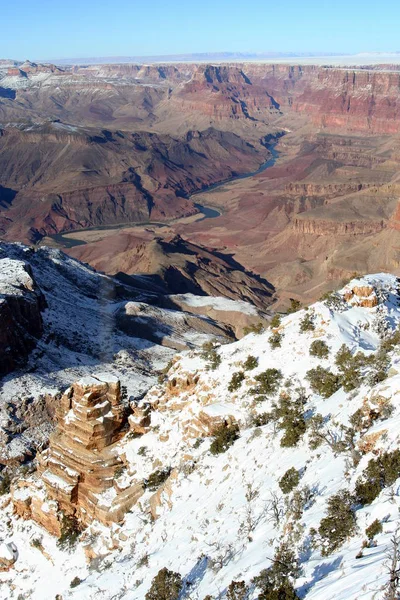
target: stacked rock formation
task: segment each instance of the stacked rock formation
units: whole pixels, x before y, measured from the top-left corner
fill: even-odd
[[[137,467],[129,449],[129,440],[133,437],[145,435],[152,429],[152,411],[181,411],[185,406],[185,401],[179,398],[179,392],[186,392],[190,395],[199,382],[198,375],[177,374],[168,381],[165,389],[157,388],[159,393],[129,405],[122,399],[120,382],[114,375],[101,373],[83,378],[68,389],[59,400],[56,411],[57,427],[50,437],[49,447],[38,456],[38,467],[35,475],[13,483],[11,491],[15,513],[25,519],[32,519],[55,536],[61,536],[64,517],[74,517],[80,524],[89,525],[96,520],[107,526],[122,523],[127,512],[133,507],[148,488],[148,477],[161,465],[158,459],[144,469]],[[234,424],[235,418],[226,405],[212,403],[210,395],[210,404],[194,406],[181,415],[183,438],[189,438],[212,435],[217,426]],[[150,513],[156,519],[158,508],[166,497],[169,507],[173,484],[179,472],[174,468],[167,480],[149,497]],[[160,441],[168,440],[168,434],[160,437]]]
[[[49,447],[38,458],[38,478],[34,481],[21,482],[13,492],[13,499],[16,512],[25,518],[32,518],[53,533],[59,534],[62,515],[75,515],[81,523],[87,524],[96,519],[107,525],[121,521],[126,513],[143,493],[143,486],[139,483],[125,487],[116,476],[123,464],[118,452],[118,441],[125,435],[127,422],[126,408],[122,402],[120,384],[117,378],[108,374],[97,374],[80,380],[65,392],[61,399],[57,413],[58,427],[51,437]]]
[[[350,289],[345,291],[344,296],[345,300],[354,306],[358,306],[368,308],[373,308],[379,304],[377,295],[375,290],[373,286],[366,285],[362,286],[355,286]]]

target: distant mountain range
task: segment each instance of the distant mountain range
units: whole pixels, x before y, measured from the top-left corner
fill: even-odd
[[[85,64],[135,63],[179,62],[185,62],[236,61],[259,60],[314,57],[343,56],[345,53],[307,53],[285,52],[274,52],[270,51],[257,53],[253,52],[224,52],[196,53],[165,55],[139,56],[122,56],[100,57],[51,59],[51,62],[61,65],[76,64],[74,65]]]

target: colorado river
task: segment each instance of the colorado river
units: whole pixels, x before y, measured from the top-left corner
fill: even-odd
[[[155,222],[151,221],[138,223],[126,223],[115,225],[110,225],[87,228],[72,232],[66,233],[60,233],[49,237],[60,246],[66,248],[87,244],[86,240],[81,240],[76,238],[68,237],[71,233],[77,234],[89,231],[94,231],[117,230],[135,227],[144,227],[148,226],[155,227],[164,227],[171,223],[176,223],[180,221],[182,217],[169,222]],[[231,183],[235,181],[252,177],[264,171],[274,165],[279,154],[275,148],[275,143],[268,145],[268,149],[271,153],[271,157],[255,171],[250,173],[235,176],[227,180],[211,185],[205,189],[196,191],[189,196],[192,200],[196,195],[209,193],[223,186]],[[197,222],[207,219],[211,219],[219,217],[222,211],[214,207],[195,203],[194,205],[204,216],[197,220]]]

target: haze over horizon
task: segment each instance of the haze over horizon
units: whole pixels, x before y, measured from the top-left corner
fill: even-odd
[[[335,53],[299,53],[293,52],[284,53],[270,51],[261,53],[241,52],[212,52],[145,56],[141,55],[135,56],[102,56],[84,57],[52,58],[39,62],[52,63],[64,67],[72,65],[119,64],[127,64],[131,63],[144,64],[193,63],[199,64],[204,63],[252,63],[275,64],[296,64],[303,65],[312,64],[321,66],[326,65],[341,67],[363,66],[383,64],[400,64],[400,52],[363,52],[351,54]]]
[[[28,0],[18,0],[12,12],[2,14],[3,30],[0,46],[0,56],[20,60],[30,57],[35,60],[64,59],[74,57],[88,58],[97,57],[151,56],[183,54],[227,52],[227,48],[234,48],[234,52],[262,53],[269,49],[278,53],[311,54],[351,54],[363,52],[380,52],[389,53],[398,50],[398,38],[397,23],[400,16],[400,6],[393,1],[387,2],[384,10],[374,2],[357,0],[349,4],[343,0],[337,0],[334,9],[330,3],[311,0],[301,4],[291,0],[277,6],[253,0],[244,7],[242,3],[223,0],[217,4],[210,1],[188,3],[178,0],[167,5],[159,0],[154,0],[150,12],[145,4],[123,0],[111,5],[103,0],[95,3],[91,0],[83,4],[74,0],[68,5],[68,10],[47,0],[33,6]]]

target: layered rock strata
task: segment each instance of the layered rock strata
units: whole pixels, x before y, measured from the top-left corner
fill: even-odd
[[[58,408],[58,427],[50,439],[49,447],[39,457],[37,479],[20,482],[13,490],[13,500],[16,513],[25,518],[31,518],[56,535],[60,534],[63,515],[75,515],[78,520],[86,525],[96,519],[106,525],[115,522],[120,522],[125,514],[143,493],[143,485],[139,483],[125,487],[116,475],[124,466],[118,452],[118,442],[127,430],[127,410],[122,400],[120,382],[116,377],[106,374],[97,374],[80,380],[65,392]]]
[[[57,411],[57,428],[51,436],[48,448],[39,455],[37,472],[26,479],[14,480],[10,490],[15,514],[24,519],[31,519],[57,537],[64,533],[64,517],[73,517],[80,526],[89,526],[98,522],[123,535],[121,525],[127,513],[147,491],[144,505],[155,520],[161,505],[171,508],[173,487],[180,474],[193,459],[190,453],[183,454],[175,464],[165,467],[159,456],[148,459],[135,443],[138,436],[158,432],[158,419],[152,422],[153,412],[176,411],[179,415],[184,440],[212,436],[216,428],[237,423],[235,412],[230,406],[212,402],[212,392],[206,401],[185,411],[185,400],[180,395],[192,393],[199,381],[198,377],[179,372],[168,379],[164,387],[158,386],[140,401],[131,401],[130,406],[123,397],[119,380],[113,375],[101,373],[83,378],[68,389],[59,400]],[[163,431],[151,438],[155,444],[163,444],[169,440],[169,432]],[[89,539],[86,548],[89,560],[96,555]]]

